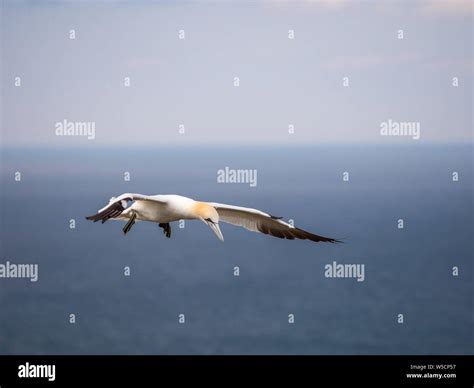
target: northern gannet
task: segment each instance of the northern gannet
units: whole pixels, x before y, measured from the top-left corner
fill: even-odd
[[[178,195],[154,195],[150,196],[140,194],[126,193],[116,197],[112,197],[107,205],[99,210],[97,214],[85,218],[94,222],[100,221],[104,223],[110,219],[128,221],[123,229],[124,235],[128,233],[136,221],[146,221],[158,223],[167,238],[171,236],[170,222],[182,220],[200,220],[207,224],[221,241],[225,241],[219,226],[219,221],[243,227],[251,231],[267,234],[275,237],[289,239],[308,239],[315,242],[325,242],[336,243],[341,241],[331,238],[316,235],[293,226],[286,222],[282,221],[282,219],[256,209],[209,202],[202,202]]]

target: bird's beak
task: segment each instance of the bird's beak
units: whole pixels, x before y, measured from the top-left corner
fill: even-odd
[[[203,220],[211,229],[221,241],[224,241],[224,238],[220,229],[218,223],[214,223],[211,221]]]

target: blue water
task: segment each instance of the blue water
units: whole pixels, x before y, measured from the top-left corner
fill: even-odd
[[[39,282],[33,283],[24,279],[0,279],[0,354],[423,354],[472,354],[473,306],[472,302],[473,212],[472,146],[325,146],[289,148],[213,148],[69,149],[8,149],[2,151],[1,220],[1,262],[39,263]],[[104,205],[111,196],[124,192],[175,193],[198,199],[254,207],[291,219],[300,227],[316,233],[344,239],[346,243],[337,245],[275,239],[229,225],[221,226],[226,241],[222,244],[202,222],[187,222],[183,230],[173,225],[172,239],[166,239],[156,224],[138,223],[125,238],[121,233],[122,223],[93,224],[83,219]],[[253,188],[243,184],[218,184],[215,171],[225,167],[258,169],[258,186]],[[365,281],[325,278],[323,265],[333,262],[365,264]],[[22,182],[13,181],[14,171],[22,171]],[[405,220],[405,229],[396,229],[399,217]],[[452,266],[459,266],[459,277],[452,277]],[[131,172],[131,182],[123,181],[123,172]],[[350,173],[350,182],[341,180],[344,170]],[[459,182],[452,182],[451,172],[459,172]],[[124,277],[123,268],[130,265],[131,277]],[[186,324],[178,324],[178,314],[185,314]],[[76,230],[69,229],[69,219],[76,219]],[[69,324],[69,313],[76,314],[76,324]],[[240,266],[240,277],[233,276],[234,266]],[[404,324],[396,323],[399,313],[404,314]],[[295,324],[288,324],[288,314],[295,315]]]

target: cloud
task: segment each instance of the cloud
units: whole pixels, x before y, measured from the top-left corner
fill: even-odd
[[[321,8],[331,10],[345,10],[353,5],[353,9],[358,6],[367,5],[374,9],[375,11],[386,14],[399,14],[405,12],[410,8],[424,16],[452,16],[473,15],[473,0],[421,0],[410,2],[381,1],[367,2],[356,0],[261,0],[266,4],[278,6],[284,5],[287,6],[308,6]]]
[[[421,14],[429,16],[468,15],[473,15],[473,4],[472,0],[425,0],[420,2],[418,8]]]
[[[263,0],[265,4],[274,5],[280,5],[311,6],[323,8],[331,10],[339,10],[343,9],[352,4],[357,4],[357,1],[351,0]]]
[[[345,8],[351,4],[351,0],[307,0],[305,1],[314,5],[319,5],[319,6],[331,9],[340,9]]]

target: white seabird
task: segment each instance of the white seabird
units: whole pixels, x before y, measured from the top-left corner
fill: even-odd
[[[209,202],[202,202],[178,195],[154,195],[150,196],[140,194],[126,193],[116,197],[111,198],[108,205],[99,210],[97,214],[85,218],[95,222],[100,221],[104,223],[110,219],[128,221],[123,229],[124,234],[128,233],[136,221],[146,221],[158,223],[160,227],[164,229],[164,233],[168,239],[171,235],[170,222],[182,220],[200,220],[207,224],[221,241],[225,241],[219,226],[219,221],[243,227],[251,231],[263,233],[284,239],[308,239],[312,241],[336,243],[341,241],[331,238],[320,236],[295,227],[284,221],[280,218],[256,209]]]

